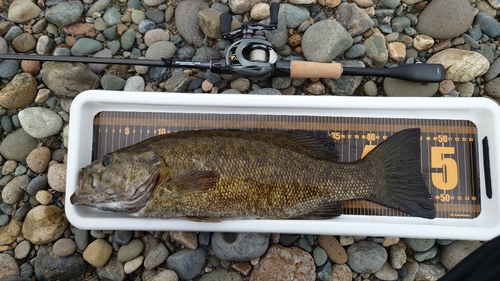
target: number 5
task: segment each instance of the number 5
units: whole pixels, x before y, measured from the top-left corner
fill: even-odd
[[[457,186],[458,182],[458,169],[456,161],[454,159],[445,157],[446,154],[452,155],[455,154],[455,147],[431,147],[431,168],[442,169],[442,172],[432,172],[431,176],[432,182],[438,189],[445,190],[449,190],[453,189]]]

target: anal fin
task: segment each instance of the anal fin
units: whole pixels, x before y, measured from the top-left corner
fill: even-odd
[[[336,201],[331,201],[333,202],[327,202],[320,205],[319,207],[312,211],[308,213],[292,218],[293,219],[299,219],[318,220],[331,219],[333,218],[341,215],[341,211],[342,205],[341,203]]]

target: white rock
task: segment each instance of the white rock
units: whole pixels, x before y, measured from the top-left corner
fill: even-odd
[[[126,262],[124,265],[124,271],[126,274],[130,274],[131,273],[141,266],[144,260],[144,257],[141,255],[131,260]]]
[[[165,0],[144,0],[144,3],[149,6],[157,6],[161,4],[165,3]]]
[[[442,51],[432,56],[427,62],[430,64],[435,63],[442,64],[446,69],[446,74],[445,78],[457,82],[466,82],[484,74],[488,71],[490,64],[488,60],[482,55],[477,52],[451,48]]]
[[[8,11],[8,20],[16,23],[20,23],[28,21],[39,16],[41,12],[41,10],[36,4],[29,0],[14,0],[10,5]]]
[[[251,18],[255,20],[262,20],[268,18],[270,15],[270,5],[266,3],[258,3],[251,9],[250,14]]]
[[[140,76],[133,76],[129,78],[128,78],[125,85],[124,90],[125,91],[130,91],[134,92],[136,91],[140,92],[144,91],[145,83],[144,79]]]
[[[236,14],[241,14],[250,11],[252,7],[256,5],[257,3],[261,3],[268,2],[265,0],[229,0],[229,5],[232,12]]]
[[[56,113],[48,109],[41,107],[30,107],[32,108],[27,108],[19,112],[18,116],[21,124],[23,128],[27,133],[33,137],[38,138],[45,138],[56,134],[61,130],[63,123],[62,118]]]
[[[434,44],[434,39],[431,37],[427,35],[418,35],[414,38],[413,45],[417,50],[427,50],[431,48]]]
[[[57,207],[52,205],[47,206],[38,206],[29,211],[24,221],[22,228],[22,235],[33,244],[47,244],[55,241],[62,236],[68,225],[68,222],[65,216],[64,211]]]

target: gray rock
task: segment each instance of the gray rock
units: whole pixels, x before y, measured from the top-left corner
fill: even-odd
[[[126,85],[125,83],[124,91],[135,91],[140,92],[144,91],[145,86],[145,82],[143,78],[140,76],[132,76],[126,80]]]
[[[384,35],[381,33],[376,32],[366,39],[363,44],[366,48],[366,56],[372,60],[375,67],[384,67],[388,60],[388,52]]]
[[[103,45],[99,41],[88,38],[83,38],[81,39],[76,41],[76,42],[71,49],[71,54],[74,56],[83,56],[90,55],[94,54],[99,51],[103,48]]]
[[[126,50],[130,50],[133,46],[135,42],[135,31],[131,28],[130,28],[124,32],[121,36],[120,39],[120,43],[123,49]]]
[[[419,33],[428,35],[435,39],[450,39],[460,35],[469,29],[474,19],[474,12],[468,0],[434,0],[428,4],[419,16],[416,28]]]
[[[26,262],[20,266],[20,276],[24,277],[25,278],[32,278],[32,277],[34,274],[34,268],[30,263]]]
[[[115,27],[109,27],[102,32],[106,39],[110,41],[115,40],[117,36],[117,32]]]
[[[102,76],[101,80],[101,84],[104,90],[122,90],[127,82],[125,80],[115,75],[110,74],[106,74]]]
[[[0,272],[0,277],[5,277],[11,275],[18,275],[19,273],[19,267],[17,264],[15,259],[10,255],[6,253],[0,253],[0,267],[2,270],[1,274]]]
[[[160,60],[163,58],[172,58],[177,50],[177,48],[172,42],[166,41],[159,41],[154,43],[147,49],[145,56],[146,59],[155,60]],[[185,2],[180,2],[183,3]]]
[[[199,274],[203,269],[205,264],[206,258],[206,251],[200,247],[194,250],[188,249],[184,249],[180,251],[175,253],[167,258],[167,264],[168,268],[176,273],[180,279],[191,279],[199,275]]]
[[[332,262],[329,260],[327,260],[327,261],[324,265],[317,268],[317,275],[318,279],[324,281],[328,281],[330,280],[330,276],[332,272]]]
[[[211,234],[210,232],[200,232],[198,236],[198,241],[199,245],[204,246],[208,246],[210,244]]]
[[[16,177],[11,180],[3,189],[1,195],[2,198],[4,203],[11,204],[15,204],[22,200],[23,196],[24,196],[24,192],[30,180],[28,176],[26,175],[21,175],[23,176]]]
[[[357,36],[363,33],[369,29],[373,27],[373,22],[366,12],[362,9],[358,7],[355,3],[342,3],[336,8],[335,13],[335,18],[347,31],[353,37]]]
[[[106,11],[102,17],[102,18],[106,23],[109,26],[114,26],[122,23],[121,20],[122,15],[120,13],[119,9],[116,7],[111,7]]]
[[[99,239],[103,239],[107,236],[106,235],[103,231],[99,230],[92,230],[91,229],[90,234],[93,238]]]
[[[498,77],[486,83],[485,87],[485,91],[488,96],[492,97],[497,100],[500,100],[500,77]]]
[[[258,89],[250,92],[249,94],[258,95],[281,95],[281,92],[279,90],[275,89],[268,88],[264,88],[262,89]]]
[[[500,73],[500,58],[497,58],[491,65],[487,72],[488,73],[485,73],[483,77],[486,82],[488,82],[496,78]]]
[[[0,153],[5,159],[12,160],[20,161],[24,158],[27,157],[30,152],[37,147],[37,140],[24,131],[26,130],[21,128],[7,135],[0,144]]]
[[[198,12],[205,9],[209,8],[208,4],[201,0],[194,0],[190,1],[183,1],[179,2],[175,11],[175,25],[180,34],[188,44],[190,44],[198,48],[203,45],[204,35],[201,29],[198,24]]]
[[[8,215],[4,214],[0,214],[0,227],[2,227],[8,224],[10,220],[10,217]]]
[[[187,89],[191,80],[188,74],[184,73],[186,72],[178,71],[180,72],[176,72],[166,81],[165,86],[165,91],[168,92],[185,92]]]
[[[14,215],[14,219],[17,221],[24,221],[25,218],[27,214],[31,209],[32,205],[28,202],[29,203],[26,203],[16,210],[15,214]]]
[[[411,22],[409,18],[405,17],[394,17],[391,21],[392,31],[395,32],[400,33],[404,31],[407,28],[411,26]]]
[[[106,264],[102,267],[98,267],[96,270],[100,280],[124,280],[126,276],[125,273],[123,264],[115,257],[111,257]]]
[[[14,127],[10,117],[7,115],[3,115],[0,120],[1,126],[3,129],[3,131],[9,133],[13,131]]]
[[[82,251],[86,249],[89,243],[89,230],[77,229],[75,233],[75,242],[78,250]]]
[[[439,87],[439,83],[424,83],[412,82],[391,78],[385,78],[383,85],[384,90],[387,96],[413,96],[430,97],[437,93]]]
[[[122,262],[126,262],[131,260],[135,258],[141,254],[144,248],[144,242],[139,239],[133,239],[126,245],[120,247],[117,254],[118,260]]]
[[[164,21],[165,17],[165,12],[157,9],[156,9],[151,8],[146,11],[146,17],[148,18],[155,23],[158,24]]]
[[[497,20],[486,13],[482,12],[481,12],[476,16],[474,24],[475,22],[475,24],[480,26],[480,30],[490,37],[496,37],[500,36],[500,24]]]
[[[446,271],[446,270],[443,266],[439,264],[433,265],[429,265],[424,263],[420,263],[419,266],[418,270],[415,276],[415,280],[423,280],[436,281],[438,280],[445,275]]]
[[[321,79],[324,85],[330,88],[332,95],[344,96],[348,96],[352,95],[359,86],[361,84],[362,78],[361,76],[342,76],[338,79]],[[345,67],[360,67],[362,68],[366,66],[360,61],[340,61],[341,65]]]
[[[93,16],[91,15],[97,12],[100,12],[107,8],[111,2],[111,0],[99,0],[95,2],[94,2],[89,9],[86,14],[88,16]]]
[[[221,59],[222,55],[220,51],[216,50],[213,48],[205,46],[201,47],[202,48],[197,49],[195,54],[192,58],[193,61],[207,61],[207,62],[213,59]]]
[[[284,49],[285,48],[288,37],[286,24],[285,17],[283,14],[279,14],[278,19],[278,25],[276,29],[274,30],[269,31],[269,30],[264,31],[266,38],[273,46],[276,50],[280,51]],[[268,24],[270,23],[270,19],[266,19],[259,22],[263,24]]]
[[[84,91],[96,88],[100,85],[98,76],[84,65],[80,63],[58,62],[45,62],[40,73],[43,81],[46,85],[55,95],[60,96],[74,97]]]
[[[268,248],[270,235],[269,234],[251,233],[214,233],[212,236],[211,243],[214,253],[220,260],[239,261],[248,261],[262,256]]]
[[[361,274],[366,273],[374,273],[378,271],[384,264],[387,260],[387,253],[385,249],[381,246],[375,243],[367,241],[361,241],[352,245],[348,248],[347,253],[349,258],[347,263],[353,271]]]
[[[397,8],[400,4],[401,0],[381,0],[381,2],[385,7],[393,9]]]
[[[19,27],[18,26],[14,26],[10,28],[4,36],[4,39],[9,42],[10,42],[17,37],[22,34],[23,34],[23,30]]]
[[[31,243],[27,240],[25,240],[21,242],[15,247],[15,257],[18,259],[23,259],[27,257],[31,249]]]
[[[118,230],[114,232],[114,242],[119,245],[125,245],[129,243],[133,235],[133,233],[132,231],[124,230]]]
[[[345,52],[344,56],[348,59],[352,59],[364,56],[364,55],[366,52],[366,47],[362,44],[356,44],[352,46]]]
[[[389,260],[392,267],[396,269],[399,269],[403,267],[407,260],[405,249],[398,245],[394,245],[390,247],[389,254]]]
[[[217,281],[221,280],[230,281],[243,281],[243,279],[239,273],[232,271],[231,272],[226,270],[222,268],[218,268],[211,272],[202,276],[199,281]]]
[[[7,53],[8,51],[8,44],[6,40],[2,37],[0,37],[0,53]]]
[[[331,20],[325,20],[314,24],[306,30],[302,38],[302,47],[305,58],[309,61],[322,62],[331,62],[339,55],[351,47],[353,40],[350,34],[338,22]]]
[[[274,77],[273,79],[272,77],[272,82],[271,84],[273,89],[285,89],[291,86],[291,78],[289,77]]]
[[[264,0],[229,0],[229,6],[232,12],[236,14],[242,14],[251,10],[251,8],[257,4],[258,3],[267,2]]]
[[[0,62],[0,78],[9,78],[14,77],[17,73],[19,69],[19,62],[16,60],[4,60]]]
[[[288,28],[296,28],[303,22],[309,19],[309,12],[304,8],[294,5],[286,3],[283,4],[280,4],[279,13],[280,14],[284,17],[287,29]]]
[[[52,251],[51,246],[47,245],[40,245],[34,267],[37,280],[45,281],[46,280],[67,280],[80,277],[85,273],[87,264],[81,255],[74,254],[69,256],[63,257],[56,256]]]
[[[32,108],[27,108],[19,112],[18,116],[22,126],[25,131],[30,135],[35,138],[45,138],[56,134],[61,130],[63,123],[62,118],[56,113],[51,110],[41,107],[30,107]]]
[[[424,252],[429,250],[435,243],[435,239],[423,239],[409,238],[405,239],[405,240],[408,246],[412,248],[414,251],[419,252]]]
[[[417,252],[413,255],[415,259],[416,260],[420,262],[434,258],[437,255],[438,251],[438,247],[436,246],[434,246],[428,250],[424,252]]]
[[[320,247],[316,247],[313,251],[312,255],[316,266],[321,266],[326,263],[326,262],[328,258],[326,251],[322,248]]]
[[[450,244],[442,247],[441,257],[441,261],[444,267],[449,270],[451,269],[467,256],[482,245],[482,242],[477,241],[458,240]]]
[[[29,277],[22,276],[16,275],[9,275],[5,277],[0,277],[0,281],[30,281],[32,280],[31,276],[33,275],[29,275]]]
[[[40,190],[42,190],[47,189],[48,185],[47,175],[38,175],[37,177],[33,178],[30,182],[27,187],[27,190],[28,194],[33,195],[34,195]]]
[[[210,82],[210,83],[214,84],[219,83],[222,79],[220,75],[216,73],[209,71],[207,71],[203,77],[204,78]]]
[[[152,30],[156,27],[156,26],[155,22],[145,19],[147,20],[142,20],[140,21],[138,26],[138,30],[141,34],[145,34],[147,31]]]
[[[71,1],[67,2],[63,2],[55,6],[48,8],[45,12],[45,17],[49,22],[61,27],[67,26],[75,22],[79,19],[83,12],[83,5],[81,1]]]
[[[310,253],[312,250],[311,244],[310,246],[309,243],[308,243],[306,238],[301,238],[300,240],[299,238],[298,246],[302,249]]]
[[[144,265],[145,269],[149,270],[154,268],[165,262],[169,254],[169,252],[165,245],[161,243],[151,249],[151,250],[147,255],[144,260]]]

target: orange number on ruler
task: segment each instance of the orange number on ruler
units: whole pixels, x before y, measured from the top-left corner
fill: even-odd
[[[458,169],[456,161],[454,159],[445,157],[445,155],[451,155],[455,154],[455,147],[431,147],[431,168],[442,169],[442,172],[432,172],[431,176],[432,182],[438,189],[445,190],[449,190],[453,189],[457,186],[458,182]]]

